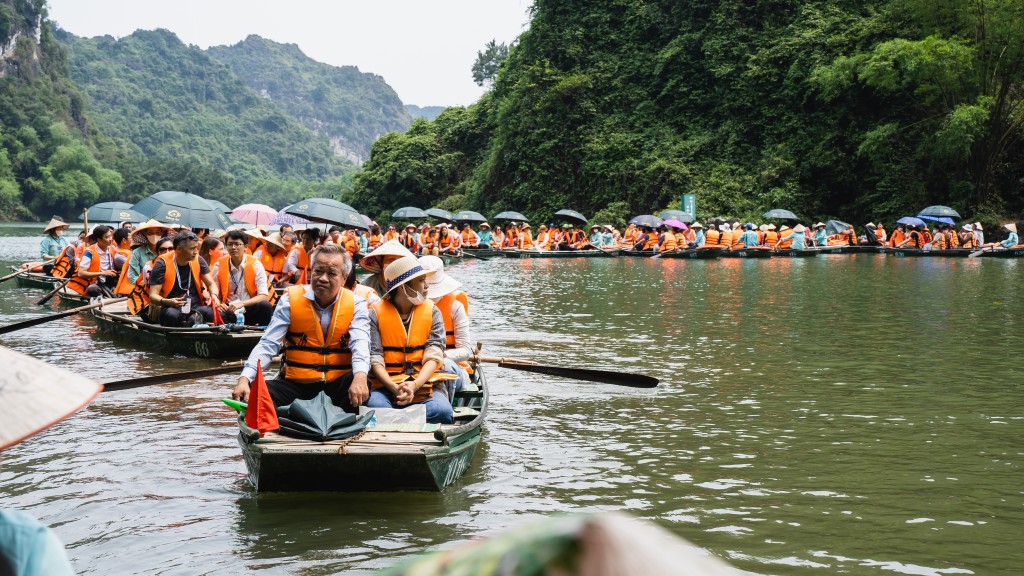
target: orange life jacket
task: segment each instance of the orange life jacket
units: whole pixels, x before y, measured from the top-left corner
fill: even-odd
[[[550,240],[551,236],[547,231],[538,233],[535,243],[536,247],[543,250],[550,250]]]
[[[84,296],[88,287],[96,282],[96,278],[85,279],[79,275],[83,270],[79,267],[74,276],[68,283],[67,287],[77,293]],[[87,271],[95,273],[100,271],[100,257],[101,253],[97,245],[93,244],[87,248],[91,255],[90,265]],[[118,250],[112,245],[107,248],[109,259],[112,267]]]
[[[348,251],[351,257],[355,258],[356,254],[358,254],[360,249],[360,244],[357,238],[352,235],[350,235],[342,239],[343,245],[346,251]]]
[[[397,309],[390,301],[383,299],[373,305],[377,315],[385,368],[394,383],[402,382],[415,377],[423,370],[422,361],[432,327],[433,301],[427,300],[413,308],[408,333]],[[432,394],[432,385],[423,385],[414,393],[413,402],[421,402],[429,399]],[[452,375],[442,374],[440,365],[428,382],[434,382],[452,379]],[[372,389],[384,387],[383,383],[373,380]]]
[[[965,232],[961,240],[961,247],[968,249],[973,249],[977,247],[976,236],[971,232]]]
[[[375,296],[379,298],[378,292],[369,286],[357,283],[353,291],[354,291],[355,295],[369,301],[370,296]]]
[[[129,295],[129,299],[127,303],[128,309],[133,315],[139,315],[150,304],[149,291],[149,284],[145,281],[149,278],[144,268],[149,267],[151,270],[156,261],[155,259],[148,262],[144,266],[142,271],[137,278]]]
[[[355,293],[343,288],[334,307],[325,340],[319,314],[315,311],[313,302],[305,297],[305,287],[296,285],[288,288],[290,304],[290,324],[284,340],[284,378],[291,382],[301,384],[333,381],[351,372],[351,356],[348,331],[354,315]]]
[[[287,260],[287,255],[283,249],[278,249],[277,255],[271,255],[265,245],[260,253],[259,260],[263,266],[267,274],[269,284],[277,281],[284,277],[284,268]]]
[[[776,231],[772,230],[765,231],[765,237],[764,244],[774,247],[774,245],[779,241],[779,235]]]
[[[476,234],[471,230],[463,230],[461,233],[462,240],[464,246],[470,246],[474,247],[478,245],[478,240]]]
[[[792,242],[792,238],[791,238],[794,233],[792,230],[787,230],[788,234],[785,236],[783,236],[781,241],[779,244],[778,249],[787,249],[791,248]]]
[[[385,236],[385,241],[390,241],[398,238],[399,236],[399,232],[392,230],[390,230],[385,233],[384,238]]]
[[[901,229],[896,228],[889,239],[888,243],[889,247],[896,247],[907,239],[906,235]]]
[[[130,268],[129,264],[131,257],[131,252],[130,250],[119,276],[118,281],[113,291],[115,295],[123,296],[127,296],[131,294],[135,288],[133,284],[128,281],[128,273]]]
[[[659,251],[661,252],[674,250],[678,247],[678,243],[675,236],[672,232],[665,232],[661,243]]]
[[[95,244],[90,244],[88,245],[84,242],[80,242],[75,248],[74,252],[75,256],[76,264],[80,262],[84,255],[85,250]]]
[[[960,239],[958,235],[955,230],[949,230],[946,235],[947,235],[948,243],[950,249],[955,249],[960,248]]]
[[[946,234],[940,233],[936,235],[932,244],[932,250],[945,250],[949,247],[948,243],[948,239]]]
[[[218,273],[217,280],[219,287],[219,291],[222,301],[227,302],[231,292],[230,263],[230,256],[224,256],[217,261]],[[243,280],[249,297],[257,296],[257,289],[254,264],[253,266],[254,258],[248,255],[243,255],[242,265],[243,273]]]
[[[379,234],[375,235],[371,235],[369,238],[368,245],[371,250],[379,246],[384,240],[383,235]]]
[[[462,304],[467,314],[469,309],[468,300],[466,293],[460,290],[456,290],[441,298],[436,305],[441,311],[445,326],[446,334],[446,349],[454,349],[456,345],[453,317],[451,311],[453,304],[456,300]],[[472,369],[467,361],[457,363],[469,372],[467,373],[472,373]]]
[[[513,248],[516,246],[518,239],[518,235],[513,231],[508,232],[510,233],[505,234],[503,239],[502,246],[506,248]]]
[[[297,284],[309,284],[309,277],[310,257],[305,248],[304,245],[299,245],[293,250],[297,251],[297,257],[296,266],[300,273]]]
[[[175,260],[175,252],[172,251],[158,256],[157,260],[163,260],[166,269],[163,283],[161,287],[161,297],[166,298],[176,285],[178,266]],[[203,290],[203,286],[200,273],[201,268],[197,257],[192,259],[189,263],[190,270],[192,274],[192,281],[196,287],[198,293],[202,294]]]
[[[908,247],[922,249],[926,241],[924,234],[916,230],[909,233],[910,241]]]
[[[705,246],[716,246],[720,245],[722,233],[717,230],[712,229],[708,230],[705,236]]]
[[[684,232],[684,236],[686,243],[680,246],[685,248],[685,244],[694,243],[696,242],[696,235],[695,230],[691,228]]]
[[[532,235],[529,230],[523,230],[520,234],[519,239],[519,243],[518,247],[522,250],[531,250],[534,246]]]
[[[73,265],[73,263],[68,255],[68,249],[64,248],[60,253],[54,262],[51,272],[51,276],[58,278],[63,278],[67,277],[71,270]]]

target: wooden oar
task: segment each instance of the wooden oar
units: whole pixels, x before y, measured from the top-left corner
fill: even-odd
[[[104,392],[130,389],[191,379],[220,375],[239,371],[244,365],[244,360],[225,363],[217,367],[189,371],[169,373],[160,375],[134,378],[103,383]],[[270,363],[280,362],[280,357],[274,357]]]
[[[479,255],[473,254],[472,251],[468,250],[463,250],[463,255],[468,257],[472,259],[488,260],[491,258]]]
[[[994,247],[988,246],[990,247],[985,247],[979,250],[972,252],[968,254],[968,258],[974,258],[979,256],[985,252],[989,252],[993,251]]]
[[[71,278],[66,278],[56,283],[54,289],[36,303],[37,306],[42,306],[47,302],[71,280]]]
[[[128,300],[127,296],[119,298],[104,300],[63,312],[36,318],[1,327],[0,328],[0,334],[4,334],[70,316],[106,305],[122,302]]]
[[[25,273],[29,271],[27,270],[20,270],[8,275],[1,278],[0,279],[0,283],[16,277]]]
[[[641,388],[652,388],[657,386],[660,382],[655,378],[648,376],[623,372],[563,367],[546,365],[520,359],[477,356],[476,359],[481,362],[496,363],[499,367],[544,374],[579,380],[605,383],[623,386]]]

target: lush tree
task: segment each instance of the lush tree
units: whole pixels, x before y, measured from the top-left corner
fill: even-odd
[[[478,51],[476,59],[472,67],[472,73],[474,81],[477,85],[482,86],[486,83],[492,83],[497,74],[499,68],[508,56],[508,47],[505,43],[497,44],[493,38],[491,41],[487,43],[483,51]]]

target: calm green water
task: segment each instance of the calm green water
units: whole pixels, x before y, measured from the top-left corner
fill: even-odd
[[[1019,574],[1024,560],[1024,390],[1020,383],[1024,300],[1018,287],[1024,261],[984,259],[950,260],[836,255],[807,259],[684,261],[617,259],[570,261],[471,260],[450,269],[470,292],[475,334],[493,355],[520,356],[556,364],[640,371],[663,379],[660,389],[644,391],[571,381],[540,381],[524,373],[489,368],[493,402],[481,450],[468,474],[446,493],[256,495],[246,485],[232,414],[217,401],[229,391],[232,377],[105,394],[83,412],[5,453],[0,474],[0,506],[23,508],[56,528],[79,571],[86,574],[324,574],[369,572],[409,555],[557,512],[619,509],[652,520],[749,572],[759,574]],[[8,335],[0,343],[103,380],[200,367],[200,361],[168,357],[97,337],[88,318],[73,318]],[[38,239],[27,228],[0,228],[0,260],[3,266],[35,255]],[[0,285],[0,324],[40,314],[31,304],[42,293]]]

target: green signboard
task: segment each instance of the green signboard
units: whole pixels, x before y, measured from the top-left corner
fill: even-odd
[[[695,194],[683,194],[681,198],[681,210],[688,213],[696,219],[695,202]]]

